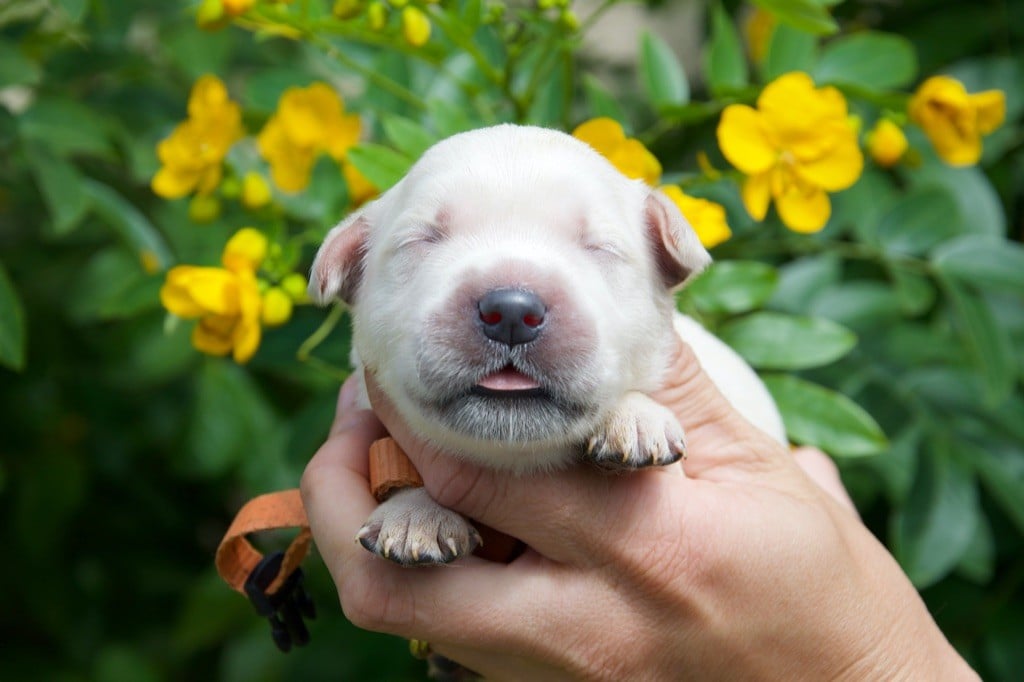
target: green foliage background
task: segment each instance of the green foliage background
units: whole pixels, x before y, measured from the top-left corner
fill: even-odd
[[[266,624],[212,573],[212,552],[236,508],[254,494],[296,486],[305,462],[320,444],[333,413],[336,377],[295,360],[295,350],[322,322],[323,313],[301,307],[290,325],[267,334],[256,358],[244,368],[194,352],[185,326],[168,327],[157,297],[163,274],[147,274],[137,260],[141,249],[155,253],[161,265],[207,261],[248,217],[230,208],[210,226],[189,226],[186,202],[160,201],[148,188],[157,163],[153,147],[181,118],[190,85],[203,73],[219,74],[245,104],[247,117],[267,117],[284,87],[320,79],[360,78],[309,43],[256,37],[237,28],[201,33],[187,6],[153,0],[26,0],[0,4],[0,89],[34,93],[30,107],[0,107],[0,498],[3,598],[0,663],[3,679],[132,680],[420,679],[423,671],[400,640],[358,631],[344,621],[325,571],[316,558],[306,564],[320,613],[310,646],[285,656],[272,648]],[[567,127],[599,113],[627,118],[661,160],[690,159],[702,149],[722,168],[713,143],[714,119],[726,101],[751,101],[757,84],[797,66],[841,86],[865,117],[900,100],[893,93],[939,71],[959,77],[972,90],[1003,88],[1008,98],[1007,123],[987,140],[981,166],[953,171],[928,156],[924,138],[912,140],[925,156],[920,167],[892,173],[870,168],[854,187],[836,196],[833,219],[820,235],[798,236],[747,218],[734,185],[708,182],[694,190],[725,205],[736,237],[713,252],[720,264],[686,293],[679,305],[697,314],[761,370],[784,410],[792,437],[825,445],[836,457],[867,524],[884,540],[920,589],[944,631],[987,680],[1017,680],[1024,667],[1024,292],[1024,127],[1023,1],[762,2],[789,20],[760,74],[738,61],[730,22],[738,3],[712,4],[704,84],[685,80],[654,38],[637,39],[641,73],[588,75],[562,43],[550,85],[506,110],[488,111],[439,86],[436,72],[458,68],[470,82],[479,76],[452,45],[427,70],[397,51],[340,42],[353,64],[434,94],[427,112],[373,88],[351,106],[372,121],[371,140],[399,153],[362,153],[363,171],[381,181],[397,172],[421,129],[437,135],[506,118]],[[337,186],[317,180],[293,212],[322,233],[342,210]],[[833,29],[827,6],[847,36],[867,27],[888,36],[859,46],[817,36]],[[322,360],[343,366],[347,339],[344,322],[316,352]],[[404,134],[388,115],[400,115],[417,126]],[[680,180],[693,170],[665,162]]]

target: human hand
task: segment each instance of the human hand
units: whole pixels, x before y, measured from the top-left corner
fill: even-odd
[[[370,555],[353,541],[357,531],[376,504],[369,492],[366,455],[369,444],[385,432],[372,412],[355,410],[352,386],[343,390],[332,436],[308,466],[301,485],[315,538],[336,583],[345,614],[360,627],[428,641],[435,651],[493,679],[678,679],[682,674],[715,678],[826,679],[977,679],[937,628],[914,589],[889,554],[860,523],[830,461],[820,452],[801,448],[794,455],[741,418],[719,394],[687,347],[680,343],[667,386],[653,397],[673,410],[687,431],[689,458],[682,464],[612,476],[585,466],[517,478],[459,461],[416,440],[368,376],[374,410],[418,468],[431,495],[440,503],[525,542],[529,550],[506,566],[469,556],[450,566],[404,569]]]

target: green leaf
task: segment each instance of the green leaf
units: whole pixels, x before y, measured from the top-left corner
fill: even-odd
[[[890,273],[896,295],[899,301],[902,310],[906,315],[913,316],[920,315],[928,311],[934,303],[937,297],[937,292],[931,280],[925,276],[893,268]]]
[[[82,154],[111,159],[115,156],[109,137],[109,123],[93,109],[74,99],[54,96],[42,96],[18,118],[19,133],[23,139],[37,143],[59,156]]]
[[[348,150],[348,160],[372,183],[383,192],[398,182],[408,171],[413,164],[413,160],[399,152],[378,144],[370,143],[362,143]]]
[[[926,187],[908,194],[884,214],[876,230],[876,236],[882,247],[889,253],[897,255],[921,255],[959,232],[960,220],[956,203],[948,193],[940,188]]]
[[[53,154],[47,149],[35,144],[28,144],[27,149],[28,161],[50,214],[53,233],[58,236],[67,234],[77,226],[89,207],[89,200],[82,183],[82,176],[70,162]]]
[[[68,309],[73,318],[80,321],[126,319],[147,311],[160,308],[159,293],[163,278],[145,275],[139,260],[118,245],[114,245],[92,256],[77,275],[72,289],[68,294]]]
[[[999,403],[1010,395],[1015,384],[1017,367],[1011,340],[1007,331],[997,321],[985,300],[972,293],[952,280],[943,278],[940,283],[951,303],[958,333],[970,353],[974,363],[984,381],[986,402],[992,405]]]
[[[128,244],[140,258],[145,254],[156,259],[159,269],[166,269],[172,261],[170,252],[161,234],[140,211],[109,186],[89,178],[83,178],[82,182],[84,191],[97,215]]]
[[[942,274],[974,287],[988,290],[999,291],[1018,296],[1024,296],[1024,246],[1008,241],[995,241],[974,235],[965,235],[940,246],[931,255],[932,263]]]
[[[756,5],[773,14],[782,22],[798,30],[817,35],[828,35],[838,31],[838,26],[826,8],[820,3],[813,0],[753,0]]]
[[[985,489],[1016,527],[1020,533],[1024,533],[1024,452],[1019,445],[993,439],[988,442],[975,443],[970,441],[958,440],[956,445],[973,464]]]
[[[828,287],[818,293],[812,300],[807,312],[814,315],[828,318],[856,331],[876,329],[902,317],[902,311],[899,299],[894,294],[890,287],[882,283],[870,281],[850,281]]]
[[[0,42],[0,81],[5,87],[11,85],[36,85],[42,76],[42,69],[38,63],[26,57],[19,48],[6,42]]]
[[[430,98],[427,103],[427,107],[433,127],[440,138],[445,138],[474,128],[474,122],[467,114],[465,109],[443,99],[437,98]]]
[[[749,311],[759,307],[766,302],[775,289],[778,278],[776,270],[770,265],[754,261],[721,261],[713,264],[681,292],[680,296],[690,299],[702,313],[740,313]]]
[[[385,134],[398,150],[410,158],[415,159],[420,156],[437,141],[436,137],[425,129],[420,123],[408,118],[392,115],[386,115],[382,123]]]
[[[977,525],[976,530],[956,567],[958,574],[979,585],[984,585],[992,579],[995,568],[996,552],[994,535],[990,524],[984,514],[979,514],[977,518]]]
[[[831,321],[822,318],[804,317],[772,312],[759,312],[727,323],[718,330],[718,336],[754,366],[760,369],[773,369],[788,370],[812,368],[828,364],[846,355],[857,343],[857,337],[847,329]]]
[[[656,35],[645,31],[641,36],[640,55],[640,70],[642,82],[652,106],[656,109],[673,106],[681,106],[687,104],[690,98],[689,84],[684,71],[672,50],[665,41]]]
[[[25,355],[26,333],[23,307],[4,266],[0,262],[0,364],[18,371],[24,368],[26,359]]]
[[[207,477],[222,475],[239,466],[246,460],[262,458],[273,459],[279,454],[273,451],[275,431],[281,428],[277,417],[266,402],[259,388],[245,370],[228,360],[210,358],[204,363],[197,382],[194,413],[188,438],[189,444],[180,463],[187,471]]]
[[[954,455],[948,434],[933,434],[920,460],[917,475],[906,505],[895,514],[893,521],[895,554],[912,582],[920,589],[934,584],[953,569],[967,550],[976,531],[981,513],[979,505],[977,485],[974,473],[966,464]]]
[[[583,75],[583,84],[588,110],[591,118],[605,117],[610,118],[624,125],[627,121],[621,106],[616,99],[594,75],[588,73]]]
[[[817,56],[817,40],[815,36],[786,25],[780,25],[773,32],[767,48],[763,69],[766,80],[773,80],[784,74],[794,71],[810,72],[815,64]]]
[[[912,42],[900,36],[876,32],[866,31],[838,38],[824,47],[813,72],[814,80],[819,83],[835,83],[858,86],[873,91],[901,88],[910,85],[916,77],[917,67],[916,55]]]
[[[738,90],[749,84],[749,74],[746,58],[738,32],[729,14],[719,2],[713,6],[711,18],[711,37],[704,53],[704,67],[705,75],[712,92],[718,93]]]
[[[793,313],[801,313],[808,310],[811,302],[821,291],[837,283],[840,278],[840,260],[833,254],[826,253],[807,257],[792,261],[779,268],[778,284],[767,304],[771,308]]]
[[[558,127],[565,116],[566,102],[565,72],[559,63],[547,76],[536,90],[532,103],[527,113],[525,123],[547,127]]]
[[[849,398],[824,387],[790,375],[769,375],[762,378],[779,407],[790,439],[797,443],[817,446],[837,457],[857,457],[875,454],[885,449],[888,444],[884,434],[872,417]]]
[[[960,232],[986,235],[995,238],[1005,237],[1007,227],[1006,216],[999,196],[984,172],[979,167],[959,168],[951,167],[939,161],[925,163],[906,176],[912,187],[938,186],[945,190],[956,202],[961,220]]]
[[[834,195],[832,222],[853,233],[859,240],[872,244],[876,243],[876,231],[882,215],[904,194],[895,186],[888,174],[869,166],[855,184],[850,188]]]

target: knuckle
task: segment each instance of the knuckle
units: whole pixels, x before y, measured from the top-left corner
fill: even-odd
[[[346,571],[348,577],[342,579],[338,585],[338,591],[343,613],[352,624],[363,629],[394,634],[406,634],[414,624],[415,605],[410,591],[394,584],[395,581],[382,581],[379,575],[368,575],[360,578],[353,575],[354,571]]]

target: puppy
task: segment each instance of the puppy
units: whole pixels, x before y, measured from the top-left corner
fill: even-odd
[[[561,132],[539,128],[503,125],[455,135],[431,147],[396,186],[348,217],[328,234],[313,263],[309,293],[322,305],[340,298],[351,307],[356,374],[368,369],[412,429],[447,452],[514,475],[561,467],[582,459],[607,469],[626,470],[674,463],[685,453],[684,432],[673,414],[646,395],[661,385],[676,332],[683,336],[722,391],[751,422],[783,441],[785,435],[777,410],[754,372],[733,352],[691,320],[675,313],[673,292],[710,263],[710,257],[677,207],[659,192],[624,176],[589,146]],[[422,488],[402,490],[383,502],[358,535],[368,550],[404,565],[445,563],[474,550],[480,537],[466,519],[434,502]]]

